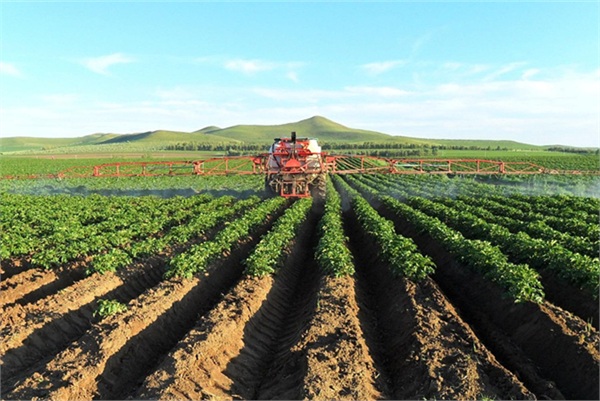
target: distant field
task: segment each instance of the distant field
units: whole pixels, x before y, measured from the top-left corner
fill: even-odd
[[[170,160],[174,161],[181,160],[195,160],[200,158],[221,156],[223,152],[163,152],[141,153],[131,153],[95,153],[73,154],[49,155],[45,154],[37,155],[0,156],[0,175],[54,174],[58,173],[71,167],[82,166],[92,166],[105,163],[120,162],[161,161]]]

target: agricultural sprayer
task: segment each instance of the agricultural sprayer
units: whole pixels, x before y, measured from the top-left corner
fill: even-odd
[[[305,197],[324,194],[327,174],[359,174],[372,173],[395,174],[520,174],[582,174],[586,172],[572,170],[566,171],[551,170],[529,162],[511,162],[477,159],[402,158],[398,159],[364,155],[338,155],[322,152],[317,139],[305,137],[299,138],[294,131],[289,137],[276,138],[267,153],[251,156],[225,156],[186,161],[115,162],[89,166],[72,167],[56,174],[20,176],[5,176],[1,178],[58,178],[156,176],[252,174],[263,174],[265,178],[265,188],[284,197]]]

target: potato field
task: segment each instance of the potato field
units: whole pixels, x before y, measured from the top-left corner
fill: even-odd
[[[42,183],[4,182],[0,187],[1,268],[0,307],[1,398],[6,400],[181,399],[599,399],[599,363],[600,201],[598,176],[526,176],[366,175],[329,176],[326,199],[287,199],[265,194],[263,176],[167,177],[160,179],[93,179]]]

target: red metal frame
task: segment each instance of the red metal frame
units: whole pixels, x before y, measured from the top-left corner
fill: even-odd
[[[190,161],[141,162],[123,162],[109,163],[93,166],[93,177],[146,176],[179,175],[216,175],[239,174],[259,174],[264,173],[264,156],[237,156],[235,157],[218,157],[200,160]],[[61,173],[67,173],[69,169]]]
[[[3,176],[2,179],[21,179],[99,177],[163,176],[194,175],[263,174],[274,174],[282,172],[286,174],[319,174],[323,170],[310,168],[307,162],[291,158],[289,151],[275,150],[274,155],[282,156],[289,164],[283,168],[269,169],[269,154],[250,156],[217,157],[188,161],[122,162],[107,163],[93,166],[83,166],[73,167],[55,174],[37,175]],[[331,155],[322,153],[325,171],[334,174],[380,173],[401,174],[592,174],[599,175],[599,171],[552,170],[527,162],[508,162],[478,159],[419,159],[410,158],[396,159],[359,155]],[[298,149],[298,156],[306,156],[301,149]]]
[[[402,159],[392,161],[393,173],[400,174],[408,174],[423,173],[434,174],[436,173],[445,174],[453,173],[460,174],[532,174],[549,173],[550,171],[543,167],[527,162],[508,162],[478,159]]]

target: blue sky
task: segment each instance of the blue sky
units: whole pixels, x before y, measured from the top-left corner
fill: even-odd
[[[192,131],[211,124],[223,127],[239,124],[281,124],[321,115],[352,128],[370,129],[390,134],[429,138],[511,139],[534,144],[562,144],[578,146],[599,146],[600,112],[599,7],[598,1],[576,2],[326,2],[4,2],[0,2],[0,136],[74,137],[100,132],[130,133],[161,129]]]

